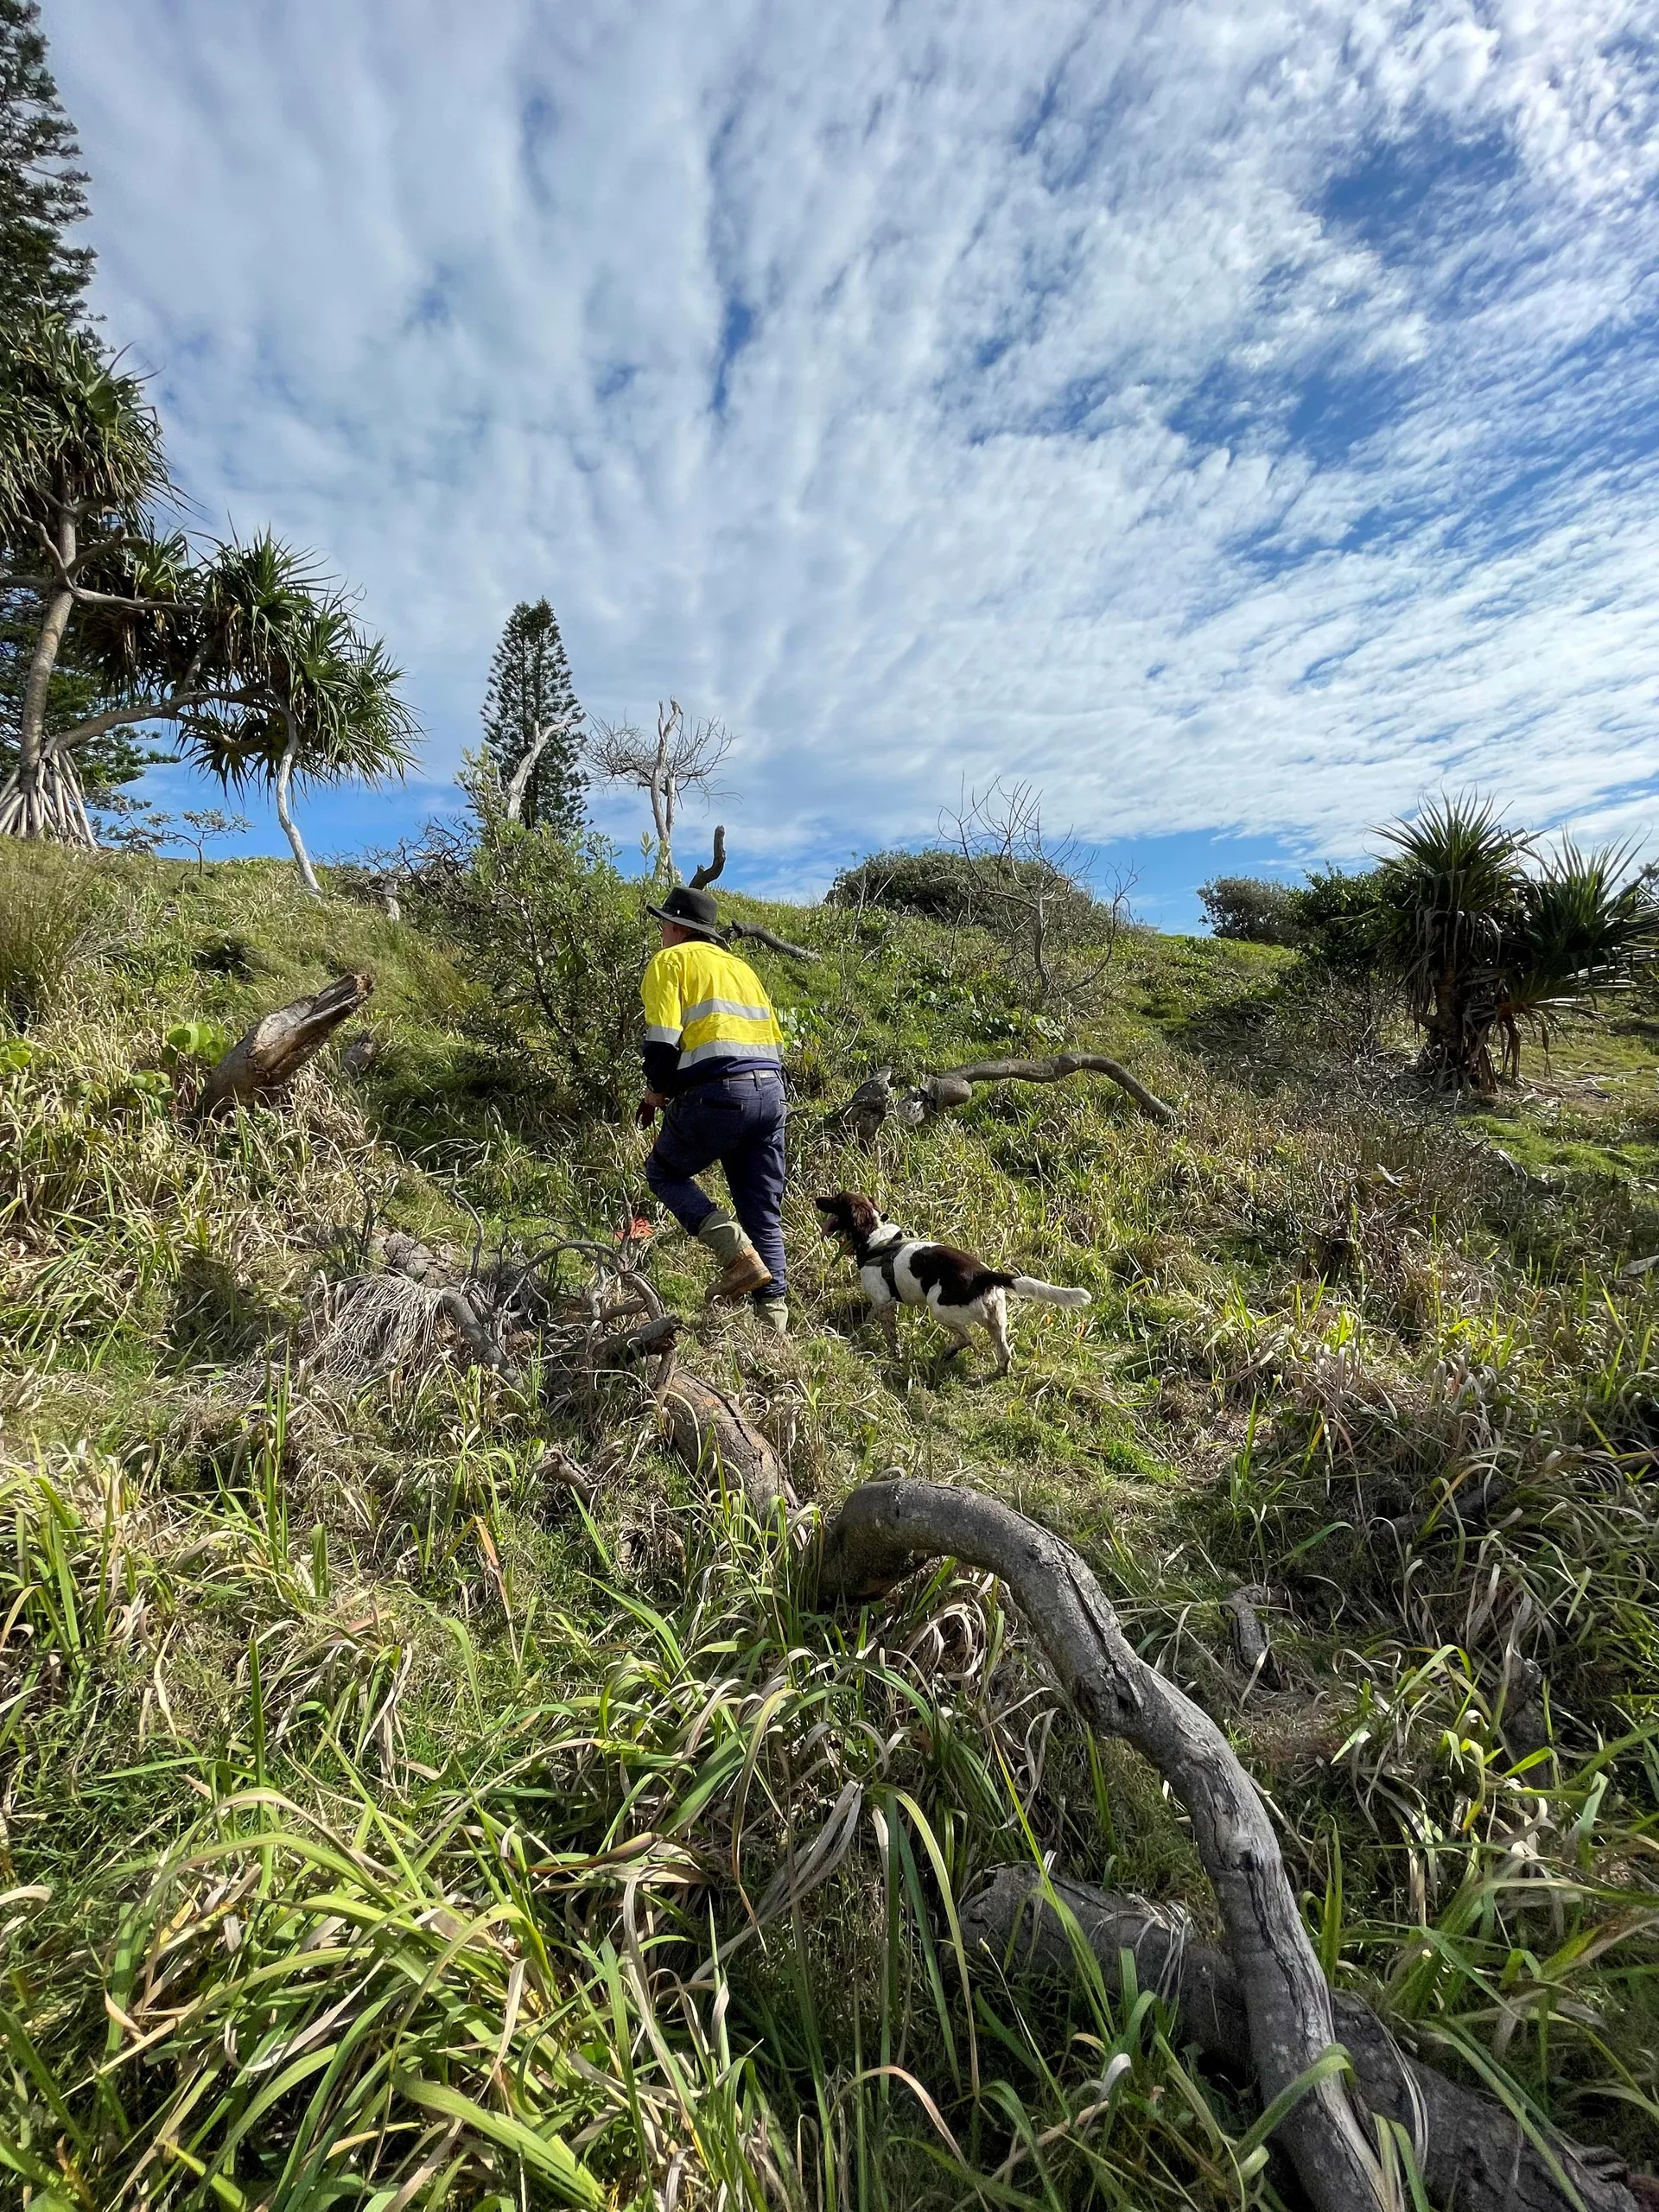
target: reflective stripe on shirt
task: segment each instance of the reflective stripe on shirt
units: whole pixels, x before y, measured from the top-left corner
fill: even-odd
[[[750,1060],[763,1060],[781,1065],[782,1055],[779,1048],[767,1043],[716,1038],[681,1052],[678,1065],[682,1070],[720,1057],[740,1058]]]

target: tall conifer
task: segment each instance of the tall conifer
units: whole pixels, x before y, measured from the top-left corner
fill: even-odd
[[[527,824],[543,823],[569,839],[579,833],[584,820],[584,786],[578,732],[581,713],[556,619],[547,599],[519,603],[512,611],[493,655],[482,715],[486,749],[505,787],[544,729],[552,729],[525,788],[519,817]]]
[[[86,217],[86,175],[78,166],[79,149],[47,63],[47,46],[35,0],[0,0],[0,327],[12,327],[23,308],[41,301],[68,315],[77,311],[94,261],[91,248],[68,245],[64,233]]]

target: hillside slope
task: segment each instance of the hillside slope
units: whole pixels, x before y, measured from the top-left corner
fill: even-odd
[[[610,1242],[642,1199],[640,1136],[546,1098],[481,1047],[453,947],[341,899],[305,901],[277,866],[118,863],[66,888],[57,856],[12,853],[0,884],[0,976],[13,1016],[0,1030],[0,1738],[7,1952],[0,2152],[35,2205],[499,2203],[1231,2205],[1275,2202],[1276,2169],[1249,2153],[1248,2087],[1182,2066],[1168,2019],[1112,1984],[1065,2016],[957,1959],[957,1908],[988,1868],[1046,1852],[1061,1869],[1212,1915],[1185,1821],[1130,1752],[1085,1741],[988,1578],[938,1572],[857,1622],[804,1611],[799,1548],[668,1452],[647,1394],[625,1376],[565,1403],[532,1359],[510,1379],[467,1365],[442,1329],[388,1375],[333,1371],[315,1355],[336,1287],[377,1268],[391,1230],[439,1248],[527,1255],[557,1235]],[[699,1310],[705,1255],[668,1227],[646,1262],[661,1296],[694,1318],[696,1364],[750,1408],[810,1510],[887,1467],[990,1490],[1079,1546],[1144,1653],[1220,1719],[1267,1790],[1328,1973],[1581,2138],[1659,2160],[1652,1997],[1657,1270],[1659,1117],[1654,1034],[1630,1019],[1577,1024],[1534,1088],[1475,1111],[1423,1098],[1356,1007],[1302,993],[1277,951],[1131,932],[1072,1043],[1116,1053],[1181,1111],[1165,1129],[1103,1082],[984,1088],[964,1110],[859,1150],[826,1116],[876,1065],[913,1073],[1016,1047],[1053,1049],[968,931],[730,901],[823,954],[816,967],[758,952],[791,1045],[793,1338]],[[865,1187],[909,1226],[1094,1294],[1087,1312],[1018,1311],[1014,1374],[999,1382],[912,1316],[893,1360],[815,1220],[814,1190]],[[281,1103],[210,1122],[188,1111],[195,1059],[274,1005],[353,969],[375,976],[365,1072],[327,1054]],[[1224,1601],[1243,1586],[1272,1631],[1271,1669],[1240,1666]],[[67,920],[33,981],[16,950],[57,896]]]

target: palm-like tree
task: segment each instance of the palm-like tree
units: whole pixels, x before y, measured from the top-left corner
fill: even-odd
[[[197,546],[155,525],[155,504],[167,488],[159,428],[138,381],[106,359],[92,338],[41,311],[8,348],[0,378],[0,536],[10,580],[35,588],[41,618],[23,703],[16,767],[0,797],[0,831],[92,843],[74,760],[77,747],[115,728],[170,721],[199,765],[229,785],[268,784],[307,889],[320,891],[290,808],[295,782],[401,772],[412,759],[416,728],[385,646],[362,630],[349,597],[305,557],[270,537]],[[97,672],[106,704],[72,727],[47,733],[46,702],[53,671],[72,620],[79,664]],[[23,576],[26,562],[45,571]]]
[[[1395,849],[1376,872],[1372,923],[1382,962],[1402,982],[1413,1020],[1426,1034],[1418,1067],[1439,1082],[1487,1088],[1518,1072],[1523,1027],[1547,1043],[1554,1021],[1565,1009],[1627,984],[1637,967],[1659,950],[1659,908],[1644,878],[1630,876],[1627,849],[1584,850],[1564,838],[1553,852],[1540,852],[1535,836],[1504,825],[1492,804],[1472,796],[1443,798],[1384,833]]]

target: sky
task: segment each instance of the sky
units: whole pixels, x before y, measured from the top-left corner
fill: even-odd
[[[736,885],[811,898],[855,852],[936,836],[941,808],[997,776],[1028,779],[1101,868],[1135,873],[1137,911],[1167,927],[1192,926],[1204,877],[1357,856],[1382,823],[1444,788],[1493,791],[1525,823],[1644,841],[1659,830],[1659,42],[1649,0],[1235,1],[486,0],[45,0],[54,66],[92,177],[96,312],[154,378],[175,474],[210,529],[276,527],[349,579],[401,665],[424,734],[421,768],[401,790],[310,794],[302,817],[315,850],[389,844],[454,800],[494,642],[516,600],[551,599],[588,711],[645,722],[669,694],[736,733],[721,794]],[[628,849],[644,825],[638,801],[607,791],[594,811]]]

